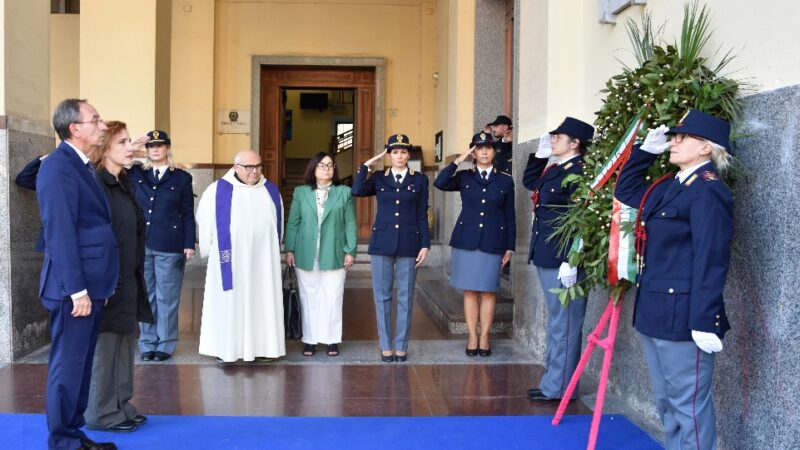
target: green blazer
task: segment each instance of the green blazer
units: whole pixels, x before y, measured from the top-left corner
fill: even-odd
[[[356,256],[357,242],[356,214],[350,187],[343,185],[331,187],[322,218],[322,225],[319,233],[320,243],[319,270],[330,270],[343,268],[345,254]],[[313,270],[318,235],[316,195],[309,185],[302,185],[295,189],[285,234],[284,247],[286,251],[294,253],[296,266],[301,269],[309,271]]]

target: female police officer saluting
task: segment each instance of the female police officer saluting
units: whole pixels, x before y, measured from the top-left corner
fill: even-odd
[[[643,249],[644,264],[638,278],[638,289],[634,312],[634,326],[640,334],[659,413],[663,422],[667,448],[716,448],[716,422],[711,392],[713,373],[714,353],[722,350],[721,338],[730,327],[725,312],[723,293],[730,256],[730,244],[733,232],[732,195],[716,173],[729,165],[729,123],[696,110],[690,110],[681,122],[669,130],[664,126],[651,130],[641,147],[634,149],[617,182],[614,196],[626,205],[639,206],[640,217],[637,223],[637,248]],[[670,153],[669,161],[680,169],[676,176],[666,176],[649,186],[645,179],[649,166],[668,148]],[[667,135],[673,135],[671,142],[667,142]]]
[[[536,153],[529,156],[523,179],[524,186],[533,192],[532,196],[534,213],[529,259],[536,267],[546,302],[548,314],[547,321],[547,369],[541,379],[539,387],[528,390],[528,398],[532,401],[560,400],[580,359],[582,330],[586,309],[586,298],[573,299],[566,308],[562,307],[557,294],[550,292],[552,288],[572,287],[577,281],[577,270],[567,263],[568,249],[560,251],[558,239],[550,239],[555,223],[560,216],[567,213],[567,206],[572,203],[571,196],[578,184],[563,184],[564,179],[571,174],[583,175],[583,155],[594,133],[594,128],[587,123],[568,116],[558,128],[540,138],[540,146]],[[558,161],[545,168],[551,156]]]
[[[511,176],[495,169],[492,164],[496,153],[491,134],[479,133],[473,136],[469,149],[460,155],[437,176],[434,186],[443,191],[461,191],[462,209],[452,233],[450,244],[452,248],[450,285],[464,291],[464,307],[469,336],[466,351],[467,356],[491,356],[489,335],[495,312],[496,294],[500,286],[500,271],[510,260],[514,248],[516,236],[514,202],[514,184]],[[477,167],[456,173],[457,166],[473,153]],[[476,333],[479,321],[481,326],[480,336]]]
[[[357,197],[377,196],[377,210],[368,252],[371,258],[372,278],[382,362],[406,361],[417,267],[423,263],[430,247],[427,215],[428,205],[428,179],[424,174],[412,171],[407,165],[411,146],[408,136],[401,134],[389,136],[385,151],[367,161],[360,167],[352,188],[352,196]],[[396,278],[398,293],[397,310],[394,340],[391,336],[392,288]],[[390,157],[391,167],[382,172],[374,173],[370,178],[370,166],[386,155]]]

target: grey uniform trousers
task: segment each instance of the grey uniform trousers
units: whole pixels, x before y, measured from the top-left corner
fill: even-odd
[[[562,398],[581,356],[582,340],[582,331],[586,310],[586,298],[575,299],[570,302],[567,308],[562,307],[557,294],[550,292],[550,288],[562,288],[563,286],[558,279],[558,268],[544,268],[536,266],[542,288],[544,292],[548,314],[547,318],[546,371],[541,379],[539,387],[544,395],[553,398]],[[573,392],[573,399],[578,396],[578,388]]]
[[[714,354],[709,354],[700,350],[693,341],[672,341],[654,338],[640,333],[641,340],[652,383],[657,409],[663,423],[667,450],[713,450],[717,448],[716,422],[715,413],[711,392],[713,378]]]

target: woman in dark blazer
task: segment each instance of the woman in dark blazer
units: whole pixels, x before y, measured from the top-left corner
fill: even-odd
[[[186,171],[176,168],[170,156],[171,140],[164,131],[154,130],[147,134],[146,150],[148,159],[143,166],[136,165],[131,168],[131,174],[136,190],[136,198],[144,213],[146,238],[145,261],[145,275],[150,304],[155,317],[155,324],[141,324],[139,343],[142,360],[148,361],[153,360],[162,361],[170,358],[174,352],[178,341],[178,315],[180,295],[185,263],[194,256],[196,236],[194,212],[194,198],[192,186],[192,176]]]
[[[100,325],[100,332],[95,351],[88,406],[85,413],[86,424],[92,428],[116,431],[133,431],[146,420],[130,402],[133,395],[133,375],[137,322],[153,323],[153,317],[147,298],[143,274],[144,258],[144,234],[145,226],[142,211],[135,200],[132,180],[128,177],[124,168],[132,163],[133,148],[125,123],[113,121],[107,123],[107,141],[103,149],[92,156],[97,168],[97,180],[107,196],[112,213],[112,223],[119,251],[120,265],[120,276],[117,288],[104,309]]]
[[[577,183],[564,184],[565,178],[571,175],[583,176],[583,156],[594,134],[594,129],[590,124],[568,116],[559,127],[542,137],[537,152],[529,156],[523,179],[524,186],[533,192],[533,220],[528,261],[535,265],[546,303],[547,313],[546,370],[541,379],[539,387],[527,390],[530,401],[555,401],[561,398],[580,359],[582,340],[582,329],[586,311],[586,298],[572,299],[566,308],[562,306],[557,295],[551,289],[572,287],[578,280],[578,270],[567,263],[569,247],[562,248],[558,239],[551,239],[558,219],[568,212]],[[552,163],[548,164],[552,156]]]
[[[479,133],[473,136],[469,149],[460,155],[437,176],[433,186],[444,191],[460,191],[462,209],[454,227],[450,241],[452,249],[450,286],[464,291],[464,309],[469,335],[466,351],[467,356],[490,356],[491,350],[489,336],[496,310],[496,294],[500,287],[500,271],[509,262],[514,250],[516,236],[514,201],[514,184],[511,176],[496,169],[493,164],[496,153],[491,134]],[[476,165],[473,169],[456,172],[459,165],[470,155],[474,156]]]
[[[304,345],[303,356],[314,356],[318,343],[326,343],[328,356],[338,356],[342,333],[342,309],[346,270],[352,267],[355,260],[357,245],[356,213],[350,187],[341,184],[335,162],[330,154],[321,152],[310,159],[304,175],[305,184],[297,187],[294,192],[284,240],[287,265],[296,267],[302,319],[302,341]]]
[[[726,316],[723,294],[730,257],[730,249],[733,232],[733,198],[717,172],[727,168],[731,157],[729,141],[730,127],[728,122],[693,109],[672,129],[662,126],[650,131],[642,145],[634,148],[619,177],[614,196],[626,205],[639,208],[636,235],[643,264],[637,279],[638,288],[634,310],[634,325],[640,335],[659,414],[664,423],[666,448],[716,448],[716,421],[712,396],[714,354],[722,350],[722,338],[730,326]],[[670,162],[679,168],[678,174],[670,174],[652,183],[647,180],[648,168],[668,149]]]
[[[428,179],[424,174],[416,172],[407,166],[411,145],[407,135],[398,134],[390,136],[384,152],[372,158],[360,166],[352,188],[352,194],[356,197],[377,196],[377,211],[368,250],[371,259],[373,287],[382,362],[406,362],[416,276],[416,270],[426,259],[430,244],[427,215],[428,205]],[[398,290],[397,311],[394,340],[391,335],[392,287],[396,280]],[[385,155],[389,155],[391,167],[382,172],[371,173],[370,167]]]

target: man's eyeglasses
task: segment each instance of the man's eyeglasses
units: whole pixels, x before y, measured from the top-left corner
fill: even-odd
[[[101,118],[97,118],[87,121],[80,121],[74,122],[72,123],[78,124],[82,124],[91,123],[95,125],[97,125],[101,123],[105,123],[105,121]]]
[[[263,168],[263,164],[250,165],[246,165],[238,164],[237,165],[245,170],[245,172],[250,173],[254,171],[261,171]]]
[[[706,140],[702,138],[690,134],[678,133],[672,137],[672,141],[677,142],[675,143],[680,143],[687,137],[703,142],[707,141]]]
[[[315,166],[319,169],[322,170],[328,169],[332,169],[336,167],[334,163],[319,163]]]

